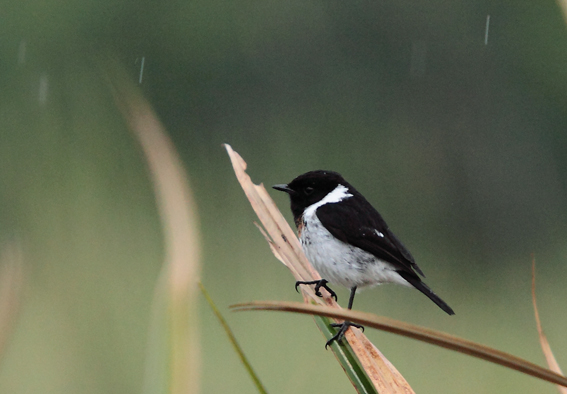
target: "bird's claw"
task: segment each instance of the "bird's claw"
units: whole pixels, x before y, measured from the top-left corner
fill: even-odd
[[[352,326],[361,329],[364,333],[365,327],[361,325],[356,323],[350,322],[346,321],[348,322],[342,323],[331,323],[330,325],[333,327],[341,327],[346,323],[348,323],[348,326]]]
[[[320,292],[320,288],[322,287],[328,291],[331,297],[335,299],[335,301],[338,301],[338,298],[335,292],[327,285],[328,281],[324,279],[320,279],[322,280],[306,281],[296,281],[295,285],[295,289],[298,293],[299,292],[298,287],[300,285],[315,285],[314,291],[317,296],[319,297],[323,297],[322,293]]]
[[[349,327],[355,327],[360,329],[364,332],[364,328],[363,326],[349,321],[346,321],[342,323],[335,323],[329,324],[333,327],[340,327],[337,333],[331,338],[327,341],[325,345],[325,349],[327,349],[329,345],[336,341],[341,341],[344,337],[345,334]]]

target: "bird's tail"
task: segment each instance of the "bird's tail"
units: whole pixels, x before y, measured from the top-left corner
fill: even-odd
[[[398,271],[399,274],[414,287],[425,295],[441,308],[445,312],[450,315],[454,315],[455,314],[453,310],[423,282],[421,280],[417,275],[402,271]]]

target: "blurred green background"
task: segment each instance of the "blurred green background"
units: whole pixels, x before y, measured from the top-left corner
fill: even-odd
[[[265,299],[299,300],[287,269],[275,259],[252,221],[256,219],[233,173],[222,143],[229,143],[246,159],[253,180],[268,185],[287,182],[309,169],[338,170],[377,207],[427,275],[427,282],[457,313],[450,318],[417,291],[389,285],[365,291],[357,297],[355,308],[439,329],[507,351],[540,364],[544,362],[538,343],[530,296],[530,253],[537,257],[539,307],[543,323],[560,364],[567,369],[567,286],[567,88],[567,34],[560,10],[554,1],[387,0],[379,1],[232,1],[31,0],[3,2],[0,48],[0,243],[16,238],[24,244],[25,284],[20,312],[0,366],[0,393],[141,393],[153,291],[163,259],[162,235],[147,166],[113,101],[98,61],[109,56],[119,60],[137,82],[144,59],[141,88],[171,135],[189,173],[202,224],[203,282],[227,318],[269,393],[354,392],[310,318],[269,312],[230,313],[228,304]],[[392,335],[368,330],[368,335],[419,393],[453,393],[556,392],[550,384],[490,364]],[[203,393],[249,393],[255,390],[207,305],[201,300]],[[271,193],[287,218],[291,219],[286,195]],[[488,42],[485,46],[486,15],[491,15]],[[340,289],[339,300],[345,303],[348,293]]]

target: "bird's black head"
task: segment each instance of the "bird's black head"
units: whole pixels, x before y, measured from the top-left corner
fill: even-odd
[[[330,171],[316,170],[300,175],[288,184],[273,185],[273,189],[283,191],[289,194],[291,202],[291,208],[295,219],[300,218],[304,210],[311,205],[320,201],[331,192],[340,184],[350,189],[350,186],[343,178],[340,174]]]

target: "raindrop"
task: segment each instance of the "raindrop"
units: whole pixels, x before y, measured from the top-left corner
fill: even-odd
[[[46,73],[43,73],[40,75],[39,84],[38,98],[41,106],[45,105],[47,99],[48,91],[48,87],[49,83],[48,78]]]
[[[484,44],[487,45],[488,41],[489,28],[490,20],[490,15],[487,15],[486,22],[485,33],[485,37]]]
[[[139,84],[143,83],[142,82],[143,74],[144,69],[145,57],[142,57],[141,60],[141,64],[139,78]]]
[[[25,63],[26,51],[26,42],[23,38],[20,42],[18,50],[18,64],[21,65]]]

